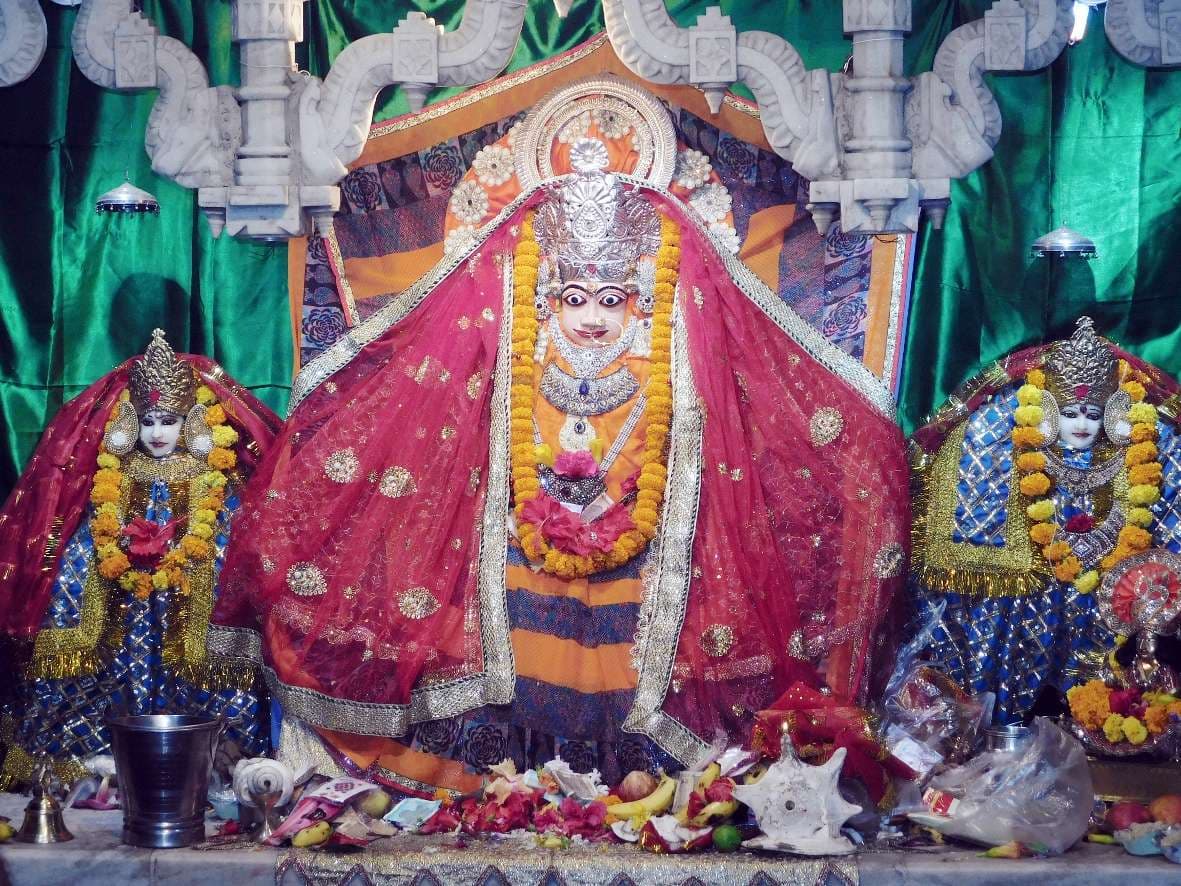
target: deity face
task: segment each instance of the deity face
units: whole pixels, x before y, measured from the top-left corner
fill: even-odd
[[[557,313],[560,327],[567,338],[577,346],[589,348],[602,347],[618,339],[625,330],[628,319],[628,294],[622,284],[576,279],[568,282],[564,285],[559,296]]]
[[[164,458],[174,453],[179,441],[183,425],[182,418],[174,413],[156,410],[151,410],[140,419],[139,439],[142,449],[154,458]]]
[[[1102,426],[1103,413],[1099,406],[1088,404],[1074,404],[1062,408],[1058,440],[1064,447],[1077,450],[1089,449],[1094,443]]]

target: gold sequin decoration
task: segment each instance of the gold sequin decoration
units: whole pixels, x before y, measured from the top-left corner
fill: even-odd
[[[262,559],[262,567],[265,574],[273,574],[276,568],[276,564],[272,558],[268,556],[264,556]]]
[[[342,593],[345,598],[351,600],[355,599],[359,591],[358,587],[354,585],[346,587]]]
[[[287,584],[291,592],[299,596],[318,596],[327,593],[327,583],[320,569],[310,562],[299,562],[290,567],[286,575]]]
[[[385,470],[381,477],[379,489],[382,495],[394,499],[414,493],[416,489],[414,478],[409,470],[400,466],[393,466]]]
[[[840,412],[835,407],[822,407],[815,412],[810,420],[809,431],[812,443],[818,447],[828,445],[837,439],[843,430],[844,421]]]
[[[444,384],[450,381],[451,377],[451,372],[446,369],[442,369],[439,374],[439,381]]]
[[[359,461],[352,447],[334,451],[324,462],[324,474],[332,481],[343,484],[352,481],[359,467]]]
[[[802,631],[798,629],[791,634],[788,646],[788,654],[794,659],[803,661],[807,659],[806,647]]]
[[[474,495],[479,487],[482,472],[480,467],[475,467],[470,470],[467,491],[469,495]]]
[[[461,548],[463,543],[461,538],[453,538],[450,543],[451,548],[456,551],[459,551]]]
[[[329,394],[334,394],[338,392],[338,387],[336,383],[330,381],[325,383],[324,387]]]
[[[278,500],[280,498],[280,494],[277,490],[273,489],[268,489],[265,494],[265,498],[270,501]]]
[[[455,436],[456,432],[455,428],[451,426],[445,426],[440,429],[440,438],[445,441],[450,439]]]
[[[876,554],[873,563],[873,572],[879,579],[887,579],[897,577],[901,572],[904,554],[903,546],[896,541],[885,545]]]
[[[481,313],[482,318],[487,322],[492,322],[496,320],[495,314],[490,307],[485,307]]]
[[[728,654],[733,647],[735,639],[733,628],[728,625],[714,624],[706,628],[702,635],[700,642],[702,648],[710,657],[721,658]]]
[[[462,316],[457,319],[457,325],[461,330],[465,331],[469,329],[471,325],[470,319],[466,316]]]
[[[482,373],[476,372],[471,375],[467,381],[466,386],[466,392],[468,397],[473,400],[477,399],[483,382]]]
[[[422,620],[432,615],[439,610],[440,606],[438,601],[425,587],[417,586],[405,590],[398,598],[399,611],[408,618],[415,620]]]

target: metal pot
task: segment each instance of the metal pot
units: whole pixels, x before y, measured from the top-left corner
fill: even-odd
[[[1018,725],[1007,725],[987,728],[984,734],[984,745],[985,751],[992,752],[996,751],[1011,752],[1018,752],[1022,750],[1031,738],[1032,734],[1029,727]]]
[[[152,848],[176,848],[190,845],[204,840],[204,811],[214,753],[227,724],[225,720],[188,715],[152,714],[109,718],[121,800],[124,811],[123,842],[129,845]]]

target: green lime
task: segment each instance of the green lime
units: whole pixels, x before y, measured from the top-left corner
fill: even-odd
[[[713,842],[716,849],[722,852],[729,852],[734,851],[739,848],[742,842],[742,836],[738,828],[731,824],[727,824],[716,827],[713,833]]]

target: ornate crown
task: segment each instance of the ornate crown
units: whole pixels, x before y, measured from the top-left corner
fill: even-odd
[[[1060,407],[1082,403],[1103,406],[1118,387],[1118,362],[1105,340],[1096,335],[1092,319],[1084,316],[1077,321],[1076,329],[1071,338],[1054,344],[1045,362],[1046,386]]]
[[[660,245],[660,220],[653,206],[639,194],[626,192],[622,183],[613,175],[603,173],[609,162],[606,147],[597,139],[581,138],[571,148],[571,164],[577,172],[557,188],[557,199],[551,199],[538,210],[534,224],[537,240],[546,257],[557,263],[558,279],[546,278],[555,287],[573,278],[625,284],[636,282],[636,267],[640,256],[655,254]]]
[[[140,417],[153,410],[163,411],[185,416],[195,404],[195,384],[192,370],[188,363],[177,358],[173,350],[166,341],[164,331],[155,329],[143,357],[136,361],[130,371],[128,387],[132,404]]]

